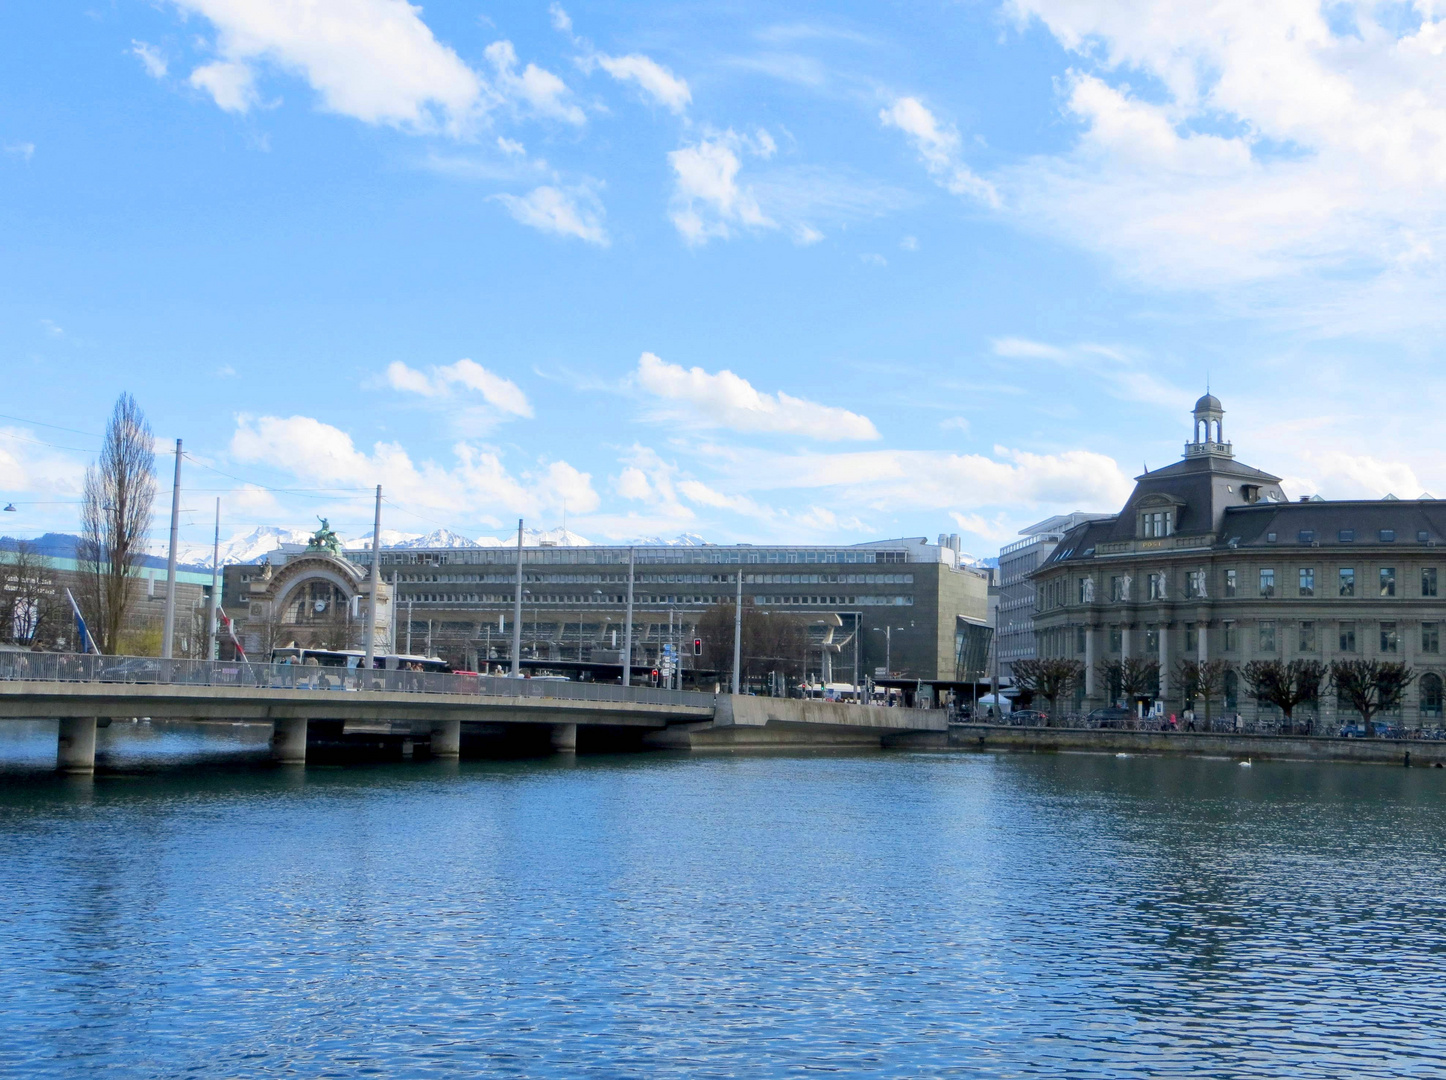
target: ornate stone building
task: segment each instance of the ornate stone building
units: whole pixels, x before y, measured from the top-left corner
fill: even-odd
[[[239,636],[248,654],[260,659],[269,655],[271,649],[294,641],[300,646],[364,650],[371,588],[367,569],[343,557],[325,522],[305,551],[281,554],[261,566],[226,567],[225,598],[232,606]],[[392,589],[384,580],[379,587],[375,647],[378,653],[388,652],[393,618]]]
[[[1426,496],[1413,500],[1327,501],[1315,496],[1288,502],[1278,477],[1238,462],[1223,434],[1223,408],[1208,394],[1194,406],[1194,434],[1180,462],[1139,476],[1134,491],[1118,515],[1071,529],[1035,576],[1039,604],[1034,617],[1038,655],[1079,658],[1087,676],[1076,703],[1081,708],[1107,704],[1108,689],[1101,684],[1101,661],[1131,657],[1158,658],[1161,673],[1158,697],[1170,711],[1183,711],[1177,673],[1180,658],[1225,659],[1234,670],[1226,677],[1226,707],[1252,719],[1258,711],[1237,673],[1250,660],[1373,658],[1405,662],[1418,673],[1400,716],[1405,725],[1434,727],[1441,723],[1443,691],[1442,628],[1446,618],[1440,591],[1446,555],[1446,504]],[[1320,719],[1332,723],[1339,712],[1334,698],[1321,702]]]

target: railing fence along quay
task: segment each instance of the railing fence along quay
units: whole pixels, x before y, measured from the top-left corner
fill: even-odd
[[[1365,737],[1359,717],[1338,719],[1331,724],[1319,718],[1299,719],[1289,724],[1281,720],[1241,720],[1238,727],[1233,717],[1213,718],[1208,724],[1201,718],[1196,718],[1194,729],[1187,729],[1187,723],[1179,720],[1172,726],[1167,719],[1148,717],[1123,720],[1112,718],[1101,720],[1077,713],[1060,714],[1048,722],[1040,719],[1014,720],[1007,712],[996,718],[982,716],[972,720],[966,712],[951,713],[950,724],[1044,729],[1107,730],[1152,733],[1197,733],[1201,734],[1300,737],[1338,736],[1343,729],[1349,729],[1352,737]],[[1404,740],[1446,740],[1446,728],[1402,728],[1399,720],[1387,714],[1373,719],[1374,738]]]
[[[471,674],[351,669],[284,664],[49,653],[0,653],[0,681],[121,684],[326,691],[375,691],[429,694],[470,695],[510,698],[537,698],[667,705],[712,706],[713,693],[542,678],[530,679]]]

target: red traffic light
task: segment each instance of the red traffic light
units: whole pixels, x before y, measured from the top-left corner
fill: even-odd
[[[695,656],[701,656],[702,650],[702,643],[701,638],[695,638],[693,642],[693,652]]]

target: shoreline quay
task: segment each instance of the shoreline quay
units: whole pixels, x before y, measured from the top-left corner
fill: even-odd
[[[887,740],[887,744],[902,749],[940,749],[1044,753],[1057,752],[1123,752],[1169,756],[1203,756],[1245,759],[1347,762],[1417,767],[1446,767],[1446,740],[1407,740],[1190,732],[1158,732],[1102,729],[1027,727],[974,724],[954,725],[945,733],[926,732],[912,733]]]

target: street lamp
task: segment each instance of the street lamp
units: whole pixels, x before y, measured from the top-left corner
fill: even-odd
[[[903,627],[886,627],[882,628],[871,628],[876,632],[881,632],[885,633],[886,639],[886,663],[885,665],[886,675],[892,675],[891,657],[891,633],[895,630],[902,632],[907,629]]]

